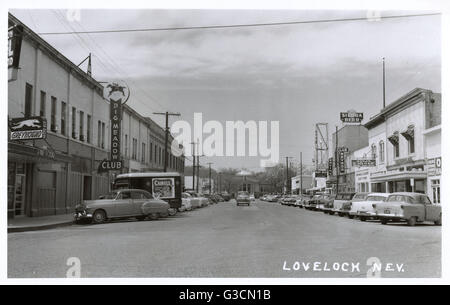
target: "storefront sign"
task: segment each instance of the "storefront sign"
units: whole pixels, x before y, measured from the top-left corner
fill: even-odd
[[[345,173],[346,166],[345,161],[345,152],[343,151],[341,151],[338,153],[339,157],[339,172],[341,173]]]
[[[430,176],[434,176],[441,175],[441,157],[437,157],[437,158],[428,159],[427,162],[427,167],[428,173]]]
[[[123,162],[122,160],[116,161],[106,160],[106,159],[101,161],[97,170],[98,173],[102,173],[111,171],[115,170],[119,170],[120,171],[123,167]]]
[[[104,87],[104,98],[110,102],[110,113],[111,137],[110,160],[104,160],[99,164],[98,172],[105,172],[115,170],[121,170],[123,167],[123,162],[120,155],[121,147],[121,133],[122,111],[123,111],[122,106],[129,100],[130,92],[128,86],[123,82],[112,82]]]
[[[357,167],[372,167],[376,166],[376,160],[374,159],[354,159],[356,160],[352,160],[352,166]]]
[[[47,123],[45,118],[39,117],[29,117],[25,118],[15,118],[11,119],[9,123],[10,135],[10,140],[28,140],[45,139],[47,135]]]
[[[327,171],[320,170],[316,170],[315,173],[315,178],[326,178],[327,176]]]
[[[332,176],[333,172],[333,162],[334,162],[333,158],[329,158],[328,163],[328,175],[331,176]]]
[[[363,119],[363,113],[360,113],[353,110],[349,110],[349,111],[340,113],[340,118],[343,123],[361,123]]]
[[[167,198],[175,198],[175,191],[174,178],[154,178],[152,181],[152,192],[154,197],[162,199]]]
[[[15,25],[17,26],[10,27],[8,31],[8,68],[13,68],[18,69],[19,67],[20,56],[21,50],[23,31],[23,27],[20,25]]]

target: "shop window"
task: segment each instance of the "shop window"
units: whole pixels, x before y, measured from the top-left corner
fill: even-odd
[[[142,143],[142,147],[141,162],[144,163],[145,163],[146,159],[145,161],[146,145],[145,143]]]
[[[432,199],[434,204],[440,204],[440,179],[435,179],[431,180],[432,195],[433,197]]]
[[[97,146],[100,147],[101,147],[102,141],[101,143],[102,136],[101,138],[102,129],[101,131],[102,124],[101,126],[101,122],[99,119],[98,123],[98,127],[97,140]]]
[[[101,135],[101,148],[104,149],[105,147],[105,123],[103,122],[102,121],[101,126],[102,127],[101,130],[102,130]]]
[[[398,158],[400,156],[399,141],[399,134],[398,132],[394,132],[394,134],[388,138],[391,143],[393,147],[393,154],[394,158]]]
[[[414,154],[415,152],[415,140],[414,129],[414,125],[409,125],[406,131],[405,131],[401,133],[403,137],[407,140],[408,144],[408,154]]]

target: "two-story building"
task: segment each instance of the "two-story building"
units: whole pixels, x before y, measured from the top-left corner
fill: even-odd
[[[440,156],[440,132],[436,133],[432,130],[441,123],[441,95],[425,89],[416,88],[390,104],[369,120],[365,125],[369,132],[369,145],[372,156],[376,159],[376,166],[370,169],[371,192],[391,192],[410,191],[427,193],[428,178],[427,171],[427,149],[431,146],[430,141],[439,142],[439,152],[433,151]],[[430,135],[428,144],[426,135]]]
[[[53,47],[14,16],[9,13],[9,27],[20,25],[23,29],[19,67],[8,81],[8,119],[25,119],[37,116],[47,122],[46,135],[44,139],[21,140],[15,139],[8,139],[8,217],[56,215],[71,212],[76,204],[84,200],[95,198],[110,190],[113,175],[97,171],[100,161],[109,158],[110,148],[110,107],[108,101],[103,98],[103,86]],[[125,106],[122,125],[122,151],[125,167],[122,171],[162,171],[164,164],[164,142],[165,130],[147,117],[140,115],[129,106]],[[184,172],[184,156],[176,157],[169,151],[168,170]]]

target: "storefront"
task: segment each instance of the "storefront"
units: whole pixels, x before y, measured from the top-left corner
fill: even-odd
[[[413,171],[406,171],[395,170],[391,171],[387,171],[386,173],[376,174],[371,174],[372,192],[385,192],[389,193],[398,192],[411,192],[426,193],[427,177],[426,172],[417,170]]]

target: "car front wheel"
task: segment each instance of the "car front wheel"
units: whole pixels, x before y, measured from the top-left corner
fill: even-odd
[[[381,224],[386,225],[388,222],[388,220],[383,218],[380,219]]]
[[[439,219],[434,222],[435,224],[436,225],[441,226],[442,224],[442,215],[440,215]]]
[[[416,221],[417,221],[416,217],[410,217],[408,220],[408,225],[410,226],[414,226],[416,225]]]
[[[96,211],[95,211],[92,218],[93,222],[97,224],[102,223],[106,221],[106,213],[102,210],[98,210]]]

